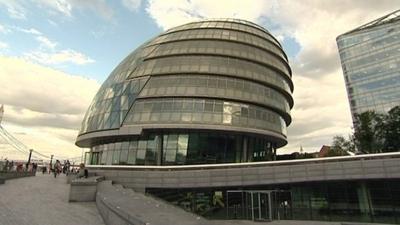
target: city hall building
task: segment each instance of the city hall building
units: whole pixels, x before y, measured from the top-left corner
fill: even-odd
[[[275,161],[277,149],[287,144],[286,128],[291,122],[290,111],[294,103],[292,96],[293,89],[292,74],[287,57],[280,44],[266,29],[248,21],[233,19],[214,19],[190,23],[170,29],[140,46],[123,60],[113,71],[98,91],[85,116],[76,144],[80,147],[91,148],[85,157],[90,170],[117,184],[164,199],[187,210],[211,219],[238,219],[261,220],[292,219],[399,222],[400,185],[396,178],[400,178],[399,155],[393,153],[366,157],[346,157],[316,160]],[[380,170],[383,164],[392,170]]]

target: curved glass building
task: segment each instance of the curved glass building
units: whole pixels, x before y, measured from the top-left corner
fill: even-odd
[[[291,122],[290,110],[293,106],[291,71],[287,57],[278,41],[265,29],[253,23],[234,19],[216,19],[190,23],[170,29],[140,46],[123,60],[108,77],[96,95],[85,116],[76,144],[80,147],[91,147],[89,164],[114,165],[183,165],[248,162],[273,160],[277,149],[287,144],[286,135],[286,128]]]

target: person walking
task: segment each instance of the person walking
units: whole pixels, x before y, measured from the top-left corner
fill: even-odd
[[[4,167],[3,169],[6,173],[9,169],[9,162],[7,158],[6,157]]]
[[[66,174],[67,177],[69,175],[70,167],[70,163],[68,159],[65,164]]]
[[[61,166],[61,164],[59,160],[56,160],[56,163],[55,161],[53,169],[54,173],[54,177],[55,179],[60,172]]]
[[[7,171],[13,171],[14,169],[14,161],[11,161],[11,163],[9,163],[9,170]]]
[[[38,167],[37,163],[32,163],[32,172],[35,176],[37,169],[37,165]]]

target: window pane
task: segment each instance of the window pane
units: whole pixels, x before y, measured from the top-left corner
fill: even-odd
[[[176,160],[178,164],[185,164],[186,160],[187,151],[188,145],[188,135],[186,134],[180,134],[179,136],[178,143],[178,147],[177,158]]]
[[[110,149],[107,153],[107,159],[106,164],[108,165],[112,165],[112,163],[113,151],[110,151]]]
[[[128,159],[128,149],[123,149],[122,151],[121,149],[120,162],[119,164],[126,164]]]
[[[113,154],[113,160],[112,164],[119,164],[119,160],[121,151],[119,150],[115,150]]]

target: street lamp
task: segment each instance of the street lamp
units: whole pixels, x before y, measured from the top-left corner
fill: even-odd
[[[51,157],[49,167],[49,175],[51,172],[52,164],[52,160],[54,155],[51,155]]]
[[[33,149],[28,150],[30,151],[27,164],[26,165],[26,169],[27,171],[31,160],[31,157]]]

